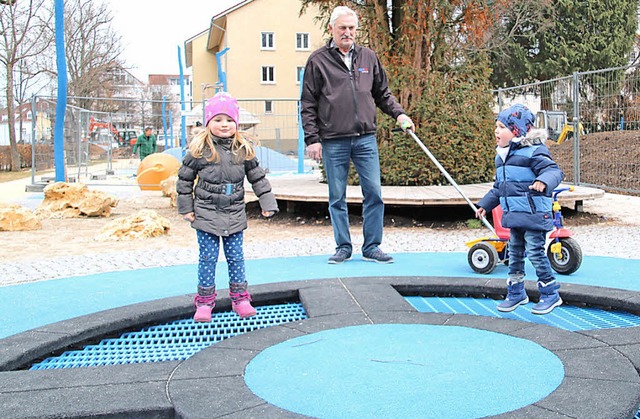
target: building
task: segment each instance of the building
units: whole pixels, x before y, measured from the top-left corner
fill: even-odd
[[[253,132],[263,145],[288,153],[296,150],[298,137],[297,102],[300,96],[300,77],[310,53],[325,43],[325,26],[317,20],[318,8],[312,5],[300,16],[301,0],[245,0],[213,16],[210,27],[185,41],[185,65],[191,68],[193,83],[194,115],[201,119],[203,101],[213,96],[216,91],[225,90],[240,100],[241,109],[241,125],[254,127]]]
[[[53,139],[51,112],[55,112],[54,105],[49,101],[39,99],[36,103],[36,117],[35,126],[33,123],[32,102],[23,104],[16,108],[15,113],[15,120],[16,142],[19,144],[31,144],[35,135],[36,143],[51,143]],[[0,146],[6,146],[10,145],[9,138],[8,108],[0,109]]]
[[[168,74],[150,74],[148,78],[148,84],[151,95],[152,103],[152,117],[150,125],[158,136],[158,144],[164,146],[167,138],[172,145],[177,144],[180,136],[181,119],[183,106],[181,99],[181,90],[184,91],[184,111],[190,111],[192,106],[191,87],[191,79],[189,75],[183,75],[183,89],[181,89],[180,78],[180,75]],[[165,129],[167,134],[165,139]]]
[[[212,17],[210,27],[185,42],[186,66],[192,68],[193,80],[193,96],[195,101],[201,102],[203,98],[211,97],[225,83],[228,91],[238,98],[299,98],[299,76],[310,53],[324,44],[324,28],[316,20],[317,8],[309,6],[304,15],[300,16],[301,0],[246,0]]]

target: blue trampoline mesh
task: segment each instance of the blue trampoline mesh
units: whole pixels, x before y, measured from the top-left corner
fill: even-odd
[[[571,331],[640,326],[640,316],[620,311],[607,311],[595,308],[585,308],[567,305],[563,305],[554,309],[551,313],[542,316],[531,314],[530,310],[534,303],[530,303],[515,310],[507,313],[500,312],[495,308],[500,301],[488,299],[465,297],[432,297],[406,296],[406,300],[420,312],[466,314],[479,315],[518,320],[547,325]]]
[[[31,370],[72,368],[179,360],[183,360],[203,349],[228,338],[255,330],[307,318],[304,308],[298,303],[256,307],[257,315],[243,320],[232,312],[213,313],[212,323],[196,323],[191,319],[179,320],[174,322],[148,327],[136,332],[125,333],[118,338],[106,339],[95,345],[89,345],[80,350],[68,351],[58,356],[49,358],[32,366]]]

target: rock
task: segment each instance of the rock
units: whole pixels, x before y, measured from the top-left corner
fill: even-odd
[[[105,217],[111,216],[111,208],[116,207],[119,201],[112,195],[99,191],[93,191],[88,189],[86,185],[79,183],[73,183],[57,182],[44,188],[44,200],[36,212],[40,217],[53,218]]]
[[[155,237],[168,234],[171,226],[169,220],[161,216],[155,211],[146,209],[142,209],[136,213],[127,217],[115,219],[104,226],[95,238],[96,241],[111,241],[134,240]]]
[[[42,228],[40,220],[32,211],[16,204],[6,204],[0,203],[0,231],[20,231],[37,230]]]
[[[174,175],[160,182],[160,184],[163,196],[170,197],[170,207],[177,207],[177,197],[176,184],[178,177]]]

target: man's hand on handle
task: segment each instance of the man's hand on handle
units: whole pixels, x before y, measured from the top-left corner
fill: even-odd
[[[415,126],[413,122],[410,117],[409,118],[406,114],[402,114],[397,117],[397,123],[400,127],[405,132],[409,129],[415,132]]]

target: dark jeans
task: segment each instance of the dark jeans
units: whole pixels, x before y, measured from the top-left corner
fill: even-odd
[[[377,143],[374,135],[361,136],[327,140],[322,142],[322,156],[327,177],[329,193],[329,209],[337,248],[345,248],[352,252],[352,245],[349,228],[348,209],[346,199],[347,180],[350,162],[352,160],[359,176],[363,199],[363,227],[364,241],[362,249],[363,254],[370,253],[380,245],[382,239],[384,208],[381,191],[380,168]]]
[[[510,228],[509,253],[509,277],[523,278],[525,272],[524,263],[525,251],[528,258],[534,267],[539,281],[546,283],[553,280],[555,278],[548,258],[545,251],[546,233],[542,231],[527,230],[518,228]]]

